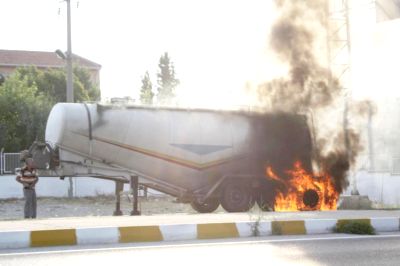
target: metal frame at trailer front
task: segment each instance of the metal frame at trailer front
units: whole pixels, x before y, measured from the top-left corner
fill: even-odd
[[[0,174],[14,174],[15,172],[15,168],[19,168],[20,166],[20,153],[5,153],[4,154],[3,149],[0,154]],[[8,161],[8,160],[11,156],[11,161]]]

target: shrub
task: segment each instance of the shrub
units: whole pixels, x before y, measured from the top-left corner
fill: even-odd
[[[339,233],[358,234],[364,234],[371,235],[375,234],[375,231],[373,227],[370,223],[369,220],[340,220],[342,221],[338,221],[335,228],[335,232]]]

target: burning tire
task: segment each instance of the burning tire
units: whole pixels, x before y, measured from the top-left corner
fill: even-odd
[[[253,191],[247,182],[241,181],[232,181],[227,182],[224,187],[222,191],[220,201],[223,208],[228,212],[245,212],[249,210],[254,206],[255,200],[253,195]]]
[[[305,191],[303,195],[303,203],[307,208],[311,209],[311,210],[316,208],[318,206],[320,199],[318,193],[313,189],[309,189]]]
[[[200,213],[209,213],[213,212],[219,207],[220,203],[218,199],[216,198],[208,198],[204,203],[200,203],[196,200],[194,200],[190,203],[193,209]]]

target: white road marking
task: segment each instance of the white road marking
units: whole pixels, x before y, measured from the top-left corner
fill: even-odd
[[[355,235],[333,236],[324,237],[296,238],[274,239],[258,240],[254,240],[232,241],[232,239],[223,239],[230,242],[210,242],[205,243],[173,244],[164,244],[163,242],[159,242],[159,245],[128,246],[116,247],[89,248],[85,249],[83,245],[81,249],[54,250],[42,251],[20,252],[16,252],[4,254],[0,254],[0,257],[14,256],[18,255],[36,255],[57,254],[74,253],[93,252],[110,251],[119,250],[142,249],[160,249],[165,248],[188,247],[204,246],[217,245],[225,245],[248,244],[286,242],[298,242],[311,241],[334,240],[342,240],[361,239],[384,238],[400,238],[400,234],[385,234],[381,235]],[[220,239],[215,239],[215,241],[222,240]],[[212,239],[208,240],[212,241]]]

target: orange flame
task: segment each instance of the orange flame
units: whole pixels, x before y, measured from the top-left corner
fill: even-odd
[[[285,171],[288,175],[288,179],[283,179],[273,172],[273,170],[269,165],[266,169],[266,173],[268,177],[282,185],[285,189],[285,191],[281,191],[277,189],[274,203],[275,211],[287,211],[310,210],[335,210],[337,201],[339,194],[335,189],[331,178],[328,174],[324,174],[316,176],[315,177],[308,173],[303,169],[300,161],[296,161],[292,170]],[[318,203],[313,206],[309,206],[304,203],[304,196],[306,191],[311,190],[316,192],[318,196]]]

